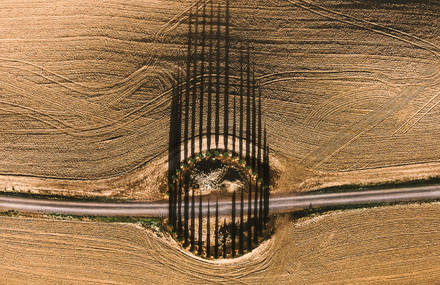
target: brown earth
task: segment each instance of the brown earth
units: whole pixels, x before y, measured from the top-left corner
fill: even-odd
[[[157,237],[154,233],[133,225],[24,218],[0,217],[0,281],[6,284],[21,284],[25,283],[40,284],[102,284],[205,284],[222,282],[228,284],[388,284],[433,284],[440,280],[440,203],[392,206],[336,212],[298,221],[278,220],[278,230],[273,238],[265,243],[254,252],[233,261],[209,261],[198,258],[183,251],[170,240]]]
[[[159,188],[165,176],[168,136],[170,87],[175,73],[184,59],[187,9],[196,2],[171,0],[151,1],[71,1],[67,0],[18,2],[5,0],[0,9],[0,134],[0,187],[9,190],[52,193],[81,196],[111,196],[148,199],[161,198]],[[440,147],[437,141],[440,111],[439,103],[440,5],[434,1],[281,0],[273,1],[231,1],[231,73],[237,70],[238,46],[245,41],[251,44],[258,82],[263,88],[263,107],[272,156],[278,160],[279,179],[277,191],[308,190],[323,186],[346,183],[364,183],[438,176]]]
[[[174,0],[82,1],[61,0],[23,1],[5,0],[0,8],[0,188],[4,190],[72,196],[100,196],[150,200],[160,199],[165,186],[171,82],[184,57],[187,9],[195,2]],[[239,43],[251,42],[258,83],[263,87],[263,107],[274,166],[278,176],[275,192],[306,191],[325,186],[403,181],[440,176],[439,115],[440,4],[436,1],[280,0],[244,0],[231,2],[232,61],[237,62]],[[439,232],[440,204],[434,203],[337,212],[297,222],[281,221],[274,237],[255,252],[234,261],[213,262],[199,259],[181,250],[172,240],[160,238],[153,233],[134,225],[24,218],[0,217],[0,284],[41,283],[185,284],[190,283],[301,284],[358,283],[433,284],[440,280]]]

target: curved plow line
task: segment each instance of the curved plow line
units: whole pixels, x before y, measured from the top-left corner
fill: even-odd
[[[385,96],[371,96],[368,98],[362,98],[358,100],[354,101],[347,101],[349,100],[344,101],[344,103],[337,105],[333,108],[329,108],[333,106],[328,106],[327,111],[326,113],[317,113],[322,115],[318,116],[317,120],[313,126],[311,127],[315,128],[319,128],[322,122],[327,118],[331,116],[336,113],[342,109],[352,107],[359,103],[366,102],[380,98],[382,98]],[[349,93],[344,93],[344,97],[349,96],[349,98],[353,98],[348,95],[359,94],[360,92],[358,91],[354,91]],[[373,90],[368,90],[371,91],[381,91],[381,89],[371,89]],[[341,101],[344,99],[340,99]]]
[[[36,98],[40,102],[47,102],[55,106],[56,106],[62,110],[66,108],[66,105],[63,104],[50,99],[47,97],[42,97],[38,95],[35,96],[35,92],[30,92],[16,85],[9,83],[2,83],[6,86],[9,86],[13,91],[17,90],[21,92],[20,95],[25,97],[31,100],[31,101],[35,101]],[[76,108],[74,115],[81,115],[86,118],[89,117],[97,119],[99,121],[106,121],[110,123],[114,123],[115,121],[95,114],[94,112],[84,112],[82,109],[84,108]],[[15,105],[16,107],[31,108],[22,105],[16,104]],[[39,111],[32,109],[35,113],[36,112],[43,114]],[[34,95],[33,96],[26,95],[30,93]],[[70,125],[68,123],[62,123],[68,126]],[[82,103],[81,101],[75,103],[79,104]],[[70,102],[78,99],[74,98]],[[68,100],[65,101],[64,104],[66,104]],[[97,108],[102,109],[98,105]],[[4,103],[8,103],[5,100]],[[78,128],[79,131],[82,128]],[[105,110],[100,110],[101,112]],[[71,124],[70,126],[73,128]]]
[[[8,86],[13,90],[17,90],[22,92],[22,94],[21,95],[26,97],[32,101],[35,101],[35,96],[29,96],[26,94],[30,93],[34,94],[33,93],[23,89],[21,87],[8,83],[3,82],[4,86]],[[107,119],[107,118],[96,115],[93,113],[84,112],[76,109],[77,113],[75,115],[79,114],[84,116],[85,117],[91,117],[101,121],[104,120],[104,121],[113,122],[112,120]],[[65,105],[49,99],[40,97],[37,95],[40,98],[36,98],[41,102],[42,101],[48,102],[53,105],[58,107],[62,110],[65,109]],[[15,104],[16,107],[30,108],[31,107],[22,106],[24,105]],[[41,113],[41,112],[34,109],[31,109],[35,112],[37,112]],[[6,104],[8,102],[4,101],[2,101]],[[70,124],[64,123],[62,123],[68,125]],[[13,104],[15,103],[10,103]]]
[[[65,88],[83,95],[88,95],[85,93],[83,93],[55,80],[46,76],[40,74],[34,71],[25,68],[3,65],[0,66],[1,67],[8,68],[12,68],[25,71],[39,76],[47,80]],[[102,103],[101,105],[84,100],[84,103],[91,106],[95,104],[93,112],[89,112],[88,116],[93,116],[101,120],[109,122],[114,122],[114,121],[105,117],[101,117],[95,114],[102,112],[98,109],[103,109]],[[124,96],[125,97],[130,95],[134,93],[140,86],[144,84],[145,78],[144,81],[139,82],[135,85],[129,86],[125,86],[124,88],[118,87],[118,89],[126,89],[120,97]],[[120,90],[110,90],[108,94],[115,93]],[[83,100],[75,97],[70,97],[74,100]],[[56,102],[51,102],[57,105],[60,106],[59,103],[55,103]],[[43,100],[48,101],[47,96]],[[83,110],[86,108],[81,108],[79,109]],[[106,94],[102,94],[103,97]]]
[[[318,127],[319,123],[327,117],[328,117],[328,113],[334,113],[332,112],[327,110],[331,110],[334,106],[338,107],[339,106],[343,107],[344,106],[349,105],[351,104],[347,102],[339,104],[333,104],[336,102],[341,101],[346,97],[352,94],[357,94],[361,91],[357,91],[359,90],[348,93],[344,93],[339,96],[333,96],[325,101],[323,104],[316,106],[314,110],[307,116],[304,124],[311,127],[316,128]],[[384,90],[382,89],[371,89],[371,91],[378,90]],[[315,124],[313,126],[312,123],[313,120],[315,120]],[[328,111],[325,112],[327,113],[323,113],[323,109]],[[374,98],[378,98],[379,96],[375,97],[371,97]],[[394,94],[396,92],[390,91]],[[364,99],[367,100],[369,99]]]
[[[360,22],[363,22],[367,24],[385,29],[391,31],[395,32],[399,34],[403,35],[431,46],[432,47],[438,51],[430,51],[432,52],[439,56],[440,47],[431,42],[428,41],[414,35],[407,33],[403,31],[399,30],[389,27],[376,23],[361,19],[350,16],[325,8],[322,6],[315,4],[314,5],[311,1],[303,0],[298,0],[300,1],[316,7],[329,13],[337,15]]]
[[[346,129],[348,131],[340,131],[322,146],[319,147],[304,157],[302,161],[303,164],[308,165],[314,170],[328,160],[365,132],[373,128],[387,118],[391,114],[400,108],[404,106],[407,102],[411,100],[411,90],[406,89],[402,95],[395,96],[381,107],[380,109],[366,115],[362,120]],[[309,163],[307,163],[307,158],[309,158]],[[325,157],[320,159],[321,155]],[[348,140],[345,143],[344,140]],[[326,153],[330,151],[327,155]]]
[[[321,10],[330,14],[336,15],[333,17],[317,11],[311,8],[309,8],[301,4],[296,3],[292,0],[287,1],[313,13],[335,20],[348,24],[349,24],[387,36],[397,40],[402,41],[411,45],[416,46],[431,53],[437,57],[440,57],[440,52],[439,54],[440,47],[430,42],[417,37],[399,30],[388,27],[375,23],[360,19],[330,10],[321,6],[305,0],[298,0],[299,2],[304,3],[317,8]],[[395,32],[401,35],[406,36],[413,39],[425,44],[429,45],[437,50],[431,49],[413,41],[402,38],[398,36],[375,29],[374,27],[381,28],[390,31]],[[364,23],[373,26],[373,28],[364,26],[359,23]],[[336,16],[341,16],[350,20],[338,19]]]
[[[106,90],[111,89],[130,81],[135,75],[142,71],[145,65],[131,74],[125,78],[119,81],[107,86],[98,87],[94,86],[88,86],[84,84],[74,81],[60,74],[53,72],[46,68],[40,65],[35,64],[31,62],[23,60],[0,57],[0,60],[20,63],[32,66],[50,74],[63,80],[71,83],[83,88],[88,89],[94,89],[99,91],[82,91],[65,85],[59,82],[54,79],[45,78],[64,87],[68,89],[76,92],[83,95],[100,95],[96,92],[102,92],[102,90]],[[155,40],[158,40],[166,35],[169,32],[173,29],[169,29],[164,31],[164,27],[168,26],[172,22],[179,17],[191,9],[191,7],[174,17],[161,28],[155,35]],[[152,65],[152,59],[153,57],[151,53],[147,62],[151,63],[147,65]],[[191,6],[197,5],[199,1]],[[106,94],[102,94],[101,96]]]
[[[197,6],[198,8],[199,9],[205,5],[210,0],[198,0],[193,3],[187,8],[183,11],[176,15],[159,29],[155,36],[156,39],[163,39],[164,36],[171,31],[177,27],[185,18],[189,18],[189,13],[191,9]],[[186,13],[187,15],[188,16],[184,17]]]
[[[286,0],[294,5],[321,16],[354,26],[374,32],[398,40],[420,48],[433,54],[435,57],[440,58],[440,54],[439,52],[423,46],[419,44],[409,40],[372,28],[366,27],[360,24],[350,21],[336,18],[338,17],[328,15],[307,7],[303,5],[292,0]],[[358,19],[338,13],[324,8],[315,4],[300,0],[301,1],[322,10],[335,15],[346,17],[355,21],[358,21],[373,25],[373,26],[380,27],[390,30],[393,29],[382,26],[363,20]],[[435,71],[427,77],[435,77],[440,73],[440,69],[439,71]],[[399,33],[404,34],[404,33],[399,31]],[[416,37],[412,36],[412,37],[417,39]],[[433,45],[432,43],[429,44]],[[421,41],[424,42],[424,40]]]

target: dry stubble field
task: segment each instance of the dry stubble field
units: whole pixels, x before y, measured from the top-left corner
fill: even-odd
[[[0,118],[2,123],[0,129],[0,188],[28,191],[83,196],[113,196],[148,199],[160,198],[158,186],[165,175],[171,86],[172,78],[184,59],[188,10],[195,2],[183,1],[72,1],[59,0],[55,1],[3,1],[0,11]],[[303,191],[336,184],[381,182],[401,179],[405,180],[438,175],[440,147],[436,140],[440,131],[439,118],[440,40],[438,32],[440,4],[434,1],[373,1],[337,0],[325,1],[291,0],[263,1],[231,1],[231,63],[237,62],[238,48],[243,42],[251,43],[258,84],[263,87],[263,106],[272,155],[278,162],[280,177],[276,191]],[[237,72],[237,65],[231,64],[231,73]]]
[[[158,237],[153,233],[129,224],[107,224],[91,222],[65,221],[0,217],[0,279],[2,283],[13,284],[33,283],[38,284],[75,284],[79,283],[96,284],[204,284],[223,282],[227,284],[375,284],[432,284],[440,280],[440,203],[429,204],[392,206],[332,213],[295,222],[284,220],[280,221],[275,236],[255,252],[248,254],[233,262],[216,262],[203,260],[183,252],[174,244]]]
[[[106,196],[147,199],[161,198],[160,187],[166,168],[171,81],[184,56],[187,10],[193,3],[189,1],[20,1],[5,0],[0,7],[0,184],[2,189],[74,196]],[[231,1],[232,60],[236,62],[240,42],[251,42],[258,83],[263,87],[263,106],[272,155],[280,176],[275,191],[305,191],[331,185],[406,180],[439,175],[440,146],[436,140],[440,130],[439,117],[440,3],[433,1],[282,0]],[[331,214],[296,223],[284,222],[275,235],[260,251],[233,263],[216,265],[181,252],[176,246],[132,225],[55,221],[1,217],[0,222],[0,278],[6,283],[40,282],[46,283],[145,283],[226,281],[235,284],[239,279],[244,283],[326,283],[332,282],[363,283],[432,283],[439,280],[439,204],[425,204],[352,211]]]

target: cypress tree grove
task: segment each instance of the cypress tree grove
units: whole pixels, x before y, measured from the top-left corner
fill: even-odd
[[[230,10],[230,0],[199,2],[189,9],[187,46],[184,64],[186,68],[185,72],[178,71],[176,83],[172,84],[171,117],[169,133],[168,174],[169,207],[167,228],[177,232],[177,236],[187,249],[200,256],[204,255],[205,236],[206,238],[206,258],[242,255],[250,251],[260,243],[267,227],[269,212],[269,147],[267,141],[267,133],[262,120],[261,89],[256,80],[256,61],[252,59],[249,44],[240,46],[239,54],[230,53],[230,48],[236,44],[230,38],[231,19]],[[215,202],[215,228],[211,234],[211,216],[210,201],[208,196],[207,211],[203,209],[203,196],[198,191],[193,182],[199,179],[201,172],[211,179],[210,172],[219,167],[217,162],[210,164],[215,160],[221,161],[221,167],[232,167],[239,172],[244,184],[239,193],[232,192],[231,212],[225,213],[222,201],[219,209],[219,197]],[[205,137],[208,151],[206,155],[202,153]],[[240,194],[240,213],[236,210],[238,194]],[[196,195],[199,195],[198,213],[195,212]],[[219,140],[222,134],[224,148],[222,151]],[[223,227],[219,219],[219,215],[224,218]],[[204,213],[208,215],[205,225],[204,220]],[[239,62],[232,63],[236,56]],[[222,158],[217,157],[219,153],[223,154]],[[238,163],[234,160],[239,155]],[[231,216],[231,223],[226,214]]]

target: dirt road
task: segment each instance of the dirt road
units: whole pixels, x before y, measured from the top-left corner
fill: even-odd
[[[281,213],[311,207],[337,206],[353,204],[362,204],[384,202],[391,202],[417,200],[431,200],[440,198],[440,185],[430,186],[412,187],[393,189],[380,189],[376,190],[325,194],[290,195],[277,197],[272,197],[270,201],[270,213]],[[166,217],[168,214],[168,202],[119,202],[121,203],[64,201],[21,198],[7,196],[0,196],[0,209],[30,212],[49,213],[54,213],[70,215],[116,216],[143,216]],[[231,212],[231,201],[219,201],[219,214],[226,215]],[[202,211],[205,216],[208,208],[205,203]],[[215,205],[211,202],[211,213],[215,212]],[[198,209],[195,214],[198,215]]]

